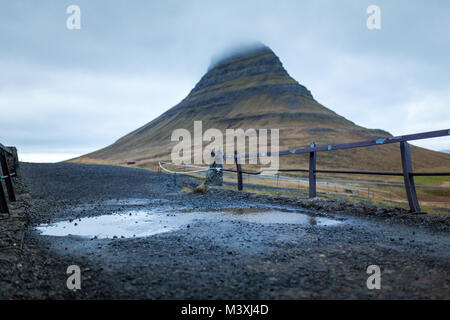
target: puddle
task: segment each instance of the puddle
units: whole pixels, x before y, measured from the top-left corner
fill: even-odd
[[[226,218],[233,220],[238,220],[255,223],[268,224],[304,224],[324,226],[332,226],[337,225],[342,223],[342,221],[332,219],[328,218],[311,216],[306,214],[294,212],[294,211],[269,210],[265,212],[242,213],[238,213]]]
[[[82,218],[70,221],[63,221],[50,224],[42,224],[36,228],[42,235],[57,236],[76,236],[90,238],[96,237],[100,239],[111,238],[115,237],[119,238],[146,237],[157,234],[174,231],[200,220],[205,221],[243,221],[251,223],[268,224],[296,224],[326,226],[334,226],[342,223],[342,221],[328,218],[311,216],[306,214],[284,209],[268,208],[222,208],[224,209],[208,210],[189,209],[181,210],[137,210],[113,214]]]
[[[281,208],[260,208],[256,207],[248,208],[237,208],[231,207],[229,208],[207,209],[203,208],[189,209],[178,209],[170,210],[170,212],[181,212],[185,213],[202,212],[221,212],[225,213],[226,212],[236,214],[244,214],[259,213],[263,213],[272,211],[289,212],[293,212],[295,211]]]
[[[59,236],[67,236],[96,237],[100,239],[117,237],[119,238],[123,237],[127,238],[134,237],[145,237],[157,234],[176,230],[192,221],[196,217],[190,216],[178,216],[161,212],[140,210],[138,211],[130,211],[126,213],[114,214],[83,218],[70,221],[65,221],[49,224],[40,225],[37,229],[42,235]]]
[[[291,210],[283,208],[222,208],[218,209],[188,209],[174,210],[170,212],[192,213],[196,212],[213,213],[219,212],[220,213],[230,213],[221,216],[222,220],[237,220],[265,224],[305,224],[325,226],[334,226],[343,222],[335,219],[334,219],[309,215],[301,211]]]

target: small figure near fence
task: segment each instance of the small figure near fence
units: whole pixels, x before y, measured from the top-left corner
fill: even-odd
[[[222,186],[223,184],[223,153],[219,150],[215,150],[214,148],[211,152],[211,160],[209,169],[206,176],[205,185],[208,186]]]

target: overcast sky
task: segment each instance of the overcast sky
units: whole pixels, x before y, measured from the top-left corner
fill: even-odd
[[[424,1],[383,1],[379,0],[339,1],[334,0],[286,1],[239,0],[215,1],[164,0],[158,1],[63,1],[1,0],[0,8],[0,143],[17,146],[22,159],[53,161],[89,152],[110,144],[122,136],[153,119],[182,100],[207,70],[213,58],[231,46],[241,43],[260,41],[272,48],[292,76],[311,91],[317,101],[357,124],[371,128],[381,128],[395,135],[450,128],[450,2],[446,0]],[[68,30],[66,8],[73,3],[81,8],[81,30]],[[381,30],[369,30],[366,25],[368,5],[377,4],[381,10]],[[436,150],[450,149],[450,138],[440,138],[420,141],[415,144]]]

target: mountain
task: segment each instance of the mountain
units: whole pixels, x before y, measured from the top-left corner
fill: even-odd
[[[441,152],[445,153],[450,154],[450,150],[442,150],[439,152]]]
[[[169,160],[172,147],[175,143],[170,141],[172,132],[179,128],[184,128],[193,133],[194,120],[203,120],[203,132],[208,128],[217,128],[223,131],[228,128],[268,128],[280,128],[280,150],[303,147],[315,141],[317,145],[340,143],[373,139],[392,136],[386,131],[361,127],[330,110],[316,101],[309,90],[290,76],[283,66],[280,60],[271,49],[265,46],[258,46],[232,55],[212,65],[185,99],[149,123],[121,138],[111,145],[105,148],[78,158],[72,161],[86,163],[112,163],[116,164],[133,161],[140,167],[151,167],[159,159]],[[322,168],[338,168],[380,170],[401,170],[399,145],[386,145],[367,148],[332,152],[326,152],[318,154],[318,166]],[[413,165],[415,169],[450,168],[450,156],[445,154],[412,146]],[[287,156],[280,159],[280,167],[307,167],[307,155],[303,156]]]

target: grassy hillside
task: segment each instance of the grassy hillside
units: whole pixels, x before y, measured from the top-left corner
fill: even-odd
[[[296,148],[309,145],[312,140],[318,145],[340,143],[372,139],[391,136],[388,132],[363,128],[344,118],[314,100],[310,92],[291,77],[283,67],[278,57],[267,46],[227,59],[210,69],[185,99],[177,105],[149,123],[125,136],[108,147],[73,160],[74,162],[119,164],[132,160],[136,162],[136,166],[150,168],[157,160],[170,160],[170,153],[174,143],[169,140],[174,129],[184,128],[193,133],[194,120],[203,120],[203,132],[210,128],[216,128],[224,131],[229,128],[280,129],[280,150]],[[318,157],[318,168],[358,169],[396,171],[401,170],[399,145],[387,145],[360,149],[320,153]],[[450,170],[450,155],[412,146],[413,163],[415,170]],[[280,161],[281,167],[307,168],[307,155],[282,157]]]

